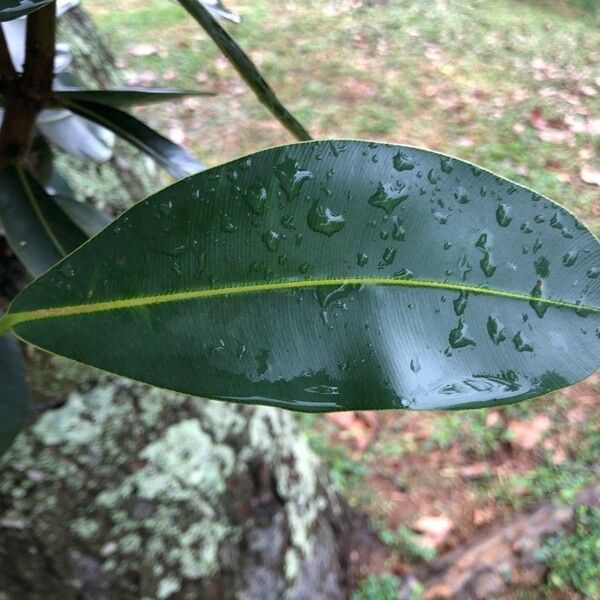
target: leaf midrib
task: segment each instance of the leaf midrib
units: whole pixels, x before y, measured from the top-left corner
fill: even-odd
[[[189,290],[167,294],[133,297],[117,300],[113,300],[11,313],[10,311],[0,319],[0,335],[21,323],[34,320],[74,316],[114,310],[122,310],[145,306],[205,298],[210,298],[249,293],[284,291],[293,289],[350,285],[392,286],[437,289],[448,291],[469,293],[536,303],[554,307],[596,313],[600,313],[600,307],[590,306],[549,298],[538,297],[511,291],[453,283],[424,280],[365,277],[305,279],[239,285],[210,289]]]

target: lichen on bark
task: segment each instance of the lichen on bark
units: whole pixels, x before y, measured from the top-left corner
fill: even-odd
[[[63,407],[45,412],[0,462],[0,492],[5,508],[1,513],[0,525],[11,541],[0,545],[0,576],[7,579],[14,562],[7,552],[22,536],[36,540],[62,581],[63,590],[78,590],[85,597],[128,597],[137,595],[152,598],[186,597],[193,590],[210,599],[212,590],[246,597],[305,598],[303,591],[309,585],[312,598],[339,596],[339,571],[332,525],[335,508],[325,482],[319,480],[316,460],[299,433],[289,413],[266,407],[251,408],[186,397],[94,373],[101,383],[87,391],[72,391]],[[316,546],[329,551],[327,571],[314,564]]]

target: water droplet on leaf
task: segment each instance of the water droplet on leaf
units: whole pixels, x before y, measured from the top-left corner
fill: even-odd
[[[262,235],[262,239],[267,248],[272,252],[277,252],[280,242],[281,236],[276,232],[272,230],[266,232]]]
[[[507,227],[511,223],[512,219],[511,215],[512,211],[512,207],[505,203],[501,203],[496,210],[496,219],[498,224],[502,227]]]
[[[497,318],[490,315],[487,321],[487,331],[489,336],[495,344],[499,344],[506,339],[506,331],[503,324]]]
[[[396,206],[407,199],[408,195],[389,194],[382,183],[380,182],[375,193],[367,200],[369,204],[374,207],[383,209],[387,214],[391,214]]]
[[[400,172],[414,169],[414,163],[408,155],[402,152],[398,152],[393,158],[393,165],[396,170]]]
[[[513,338],[513,343],[516,349],[520,352],[533,352],[533,347],[527,338],[523,335],[521,331],[518,331]]]
[[[539,300],[542,298],[543,282],[539,279],[529,294],[534,298],[530,301],[530,305],[534,310],[539,318],[543,318],[548,308],[548,304]]]
[[[469,346],[474,346],[477,344],[467,336],[468,327],[461,318],[459,321],[457,327],[451,330],[449,334],[449,342],[451,347],[455,349],[463,348]]]
[[[361,252],[357,254],[357,262],[358,266],[362,266],[361,267],[366,265],[368,261],[368,256],[365,252]]]
[[[307,220],[307,224],[313,231],[330,236],[340,231],[345,225],[345,218],[340,214],[336,214],[328,207],[322,206],[315,202],[312,206],[308,213]]]

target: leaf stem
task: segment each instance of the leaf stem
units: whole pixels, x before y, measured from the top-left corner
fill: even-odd
[[[257,97],[271,112],[288,131],[299,141],[307,141],[312,139],[309,133],[302,125],[282,104],[250,58],[237,43],[198,0],[179,0],[179,4],[197,21],[232,64],[242,78],[253,91]]]
[[[12,320],[10,314],[6,314],[1,316],[0,317],[0,337],[10,332],[12,328]]]

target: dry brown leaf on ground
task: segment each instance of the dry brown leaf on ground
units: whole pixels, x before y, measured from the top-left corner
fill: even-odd
[[[568,141],[573,135],[569,130],[563,129],[548,128],[546,129],[541,129],[536,132],[537,137],[541,140],[549,143],[558,144]]]
[[[580,177],[583,182],[587,184],[600,186],[600,169],[597,169],[590,166],[585,166],[580,169]]]
[[[531,111],[528,120],[530,125],[536,129],[543,129],[547,127],[547,120],[543,116],[541,108],[537,107]]]
[[[325,415],[327,419],[334,424],[341,430],[340,437],[351,440],[356,450],[363,452],[373,439],[377,430],[378,424],[378,418],[374,411],[343,411]]]
[[[447,515],[441,515],[437,516],[425,516],[418,519],[411,528],[421,534],[420,541],[423,545],[436,548],[444,542],[454,527],[453,521]]]
[[[501,416],[499,412],[495,410],[493,410],[487,414],[485,423],[487,427],[492,427],[499,424],[501,421]]]
[[[551,143],[562,143],[569,140],[573,137],[573,133],[566,122],[560,119],[546,119],[543,114],[541,108],[537,107],[531,111],[528,120],[529,124],[536,130],[536,136],[543,141]]]
[[[157,79],[156,73],[149,71],[143,71],[145,72],[130,73],[125,76],[126,83],[133,86],[138,85],[151,85],[155,83]]]
[[[132,45],[128,47],[128,53],[134,56],[141,57],[145,57],[153,55],[158,53],[158,47],[153,44],[147,43],[138,43]]]
[[[481,461],[470,465],[466,465],[460,468],[460,474],[464,477],[468,479],[477,479],[483,477],[489,473],[489,465],[485,462]]]
[[[586,122],[586,133],[591,136],[600,136],[600,118],[588,118]]]
[[[529,450],[537,446],[543,437],[544,433],[548,430],[551,425],[551,421],[546,415],[538,415],[530,421],[523,421],[513,420],[508,423],[508,431],[510,435],[511,443],[524,449]]]

